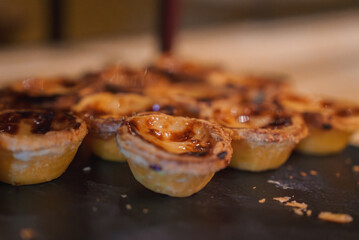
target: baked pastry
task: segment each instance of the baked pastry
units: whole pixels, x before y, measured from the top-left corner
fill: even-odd
[[[232,139],[233,155],[230,166],[234,168],[244,170],[256,172],[274,169],[285,163],[297,143],[308,134],[307,128],[302,117],[298,114],[291,114],[278,110],[275,105],[271,106],[242,102],[242,100],[220,100],[212,103],[211,109],[207,109],[208,112],[201,113],[202,117],[210,119],[218,123],[227,129],[231,134]]]
[[[76,153],[78,148],[87,132],[86,124],[79,118],[69,113],[55,111],[37,110],[5,110],[0,112],[0,181],[15,185],[23,185],[40,183],[50,181],[60,176],[67,168],[73,159]]]
[[[299,152],[316,155],[321,155],[334,154],[342,151],[347,146],[349,139],[353,132],[359,129],[359,106],[352,103],[312,97],[306,97],[294,94],[285,94],[287,95],[278,96],[278,103],[285,109],[300,113],[302,114],[309,129],[309,136],[301,141],[296,148]]]
[[[228,134],[219,125],[203,120],[198,119],[172,116],[160,113],[143,113],[127,119],[119,129],[117,137],[119,148],[127,158],[131,170],[137,181],[138,181],[147,188],[153,191],[175,197],[184,197],[189,196],[201,190],[210,180],[217,171],[224,168],[229,164],[232,153],[231,140]]]
[[[73,110],[83,117],[88,125],[89,133],[86,142],[94,154],[106,160],[122,162],[126,160],[123,154],[118,149],[115,138],[117,130],[122,123],[124,118],[132,115],[136,113],[151,110],[155,103],[151,98],[141,95],[129,93],[121,93],[115,94],[104,92],[84,97],[78,104],[73,107]]]

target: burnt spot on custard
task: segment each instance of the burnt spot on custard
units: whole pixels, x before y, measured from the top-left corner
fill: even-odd
[[[274,116],[272,121],[267,125],[261,128],[266,128],[279,129],[290,126],[293,124],[290,116]]]
[[[68,113],[59,111],[41,110],[32,111],[30,110],[19,110],[17,111],[10,111],[4,112],[0,114],[0,133],[6,133],[10,134],[15,135],[19,132],[21,122],[30,126],[30,133],[35,134],[45,134],[50,131],[57,131],[74,129],[78,129],[81,125],[81,123],[77,122],[76,117]]]

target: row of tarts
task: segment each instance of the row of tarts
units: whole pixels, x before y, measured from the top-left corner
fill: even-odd
[[[52,180],[60,176],[68,167],[82,142],[96,155],[105,160],[123,162],[127,161],[134,176],[142,185],[156,192],[177,197],[189,196],[201,190],[211,179],[216,172],[228,166],[242,170],[257,172],[278,168],[287,160],[293,149],[308,154],[322,155],[338,153],[346,147],[350,135],[359,128],[359,106],[348,102],[304,96],[295,93],[287,82],[277,77],[263,77],[233,74],[217,66],[202,65],[168,56],[161,56],[149,66],[142,68],[133,68],[125,66],[112,66],[82,76],[76,79],[62,78],[29,78],[15,83],[1,90],[0,95],[0,181],[15,185],[35,184]]]

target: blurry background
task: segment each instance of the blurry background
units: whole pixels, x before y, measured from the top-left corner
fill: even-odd
[[[108,0],[104,1],[98,0],[0,0],[0,44],[4,46],[11,44],[42,43],[56,39],[65,40],[80,40],[95,39],[114,36],[123,36],[144,33],[155,33],[157,28],[160,5],[163,1],[155,0]],[[356,8],[359,8],[359,1],[354,0],[226,0],[181,0],[180,5],[181,18],[180,23],[180,29],[191,29],[224,25],[232,22],[255,21],[265,21],[275,19],[317,14]]]
[[[177,2],[179,19],[174,51],[178,55],[189,59],[222,64],[231,70],[239,72],[285,74],[299,91],[346,99],[358,102],[359,80],[359,0],[353,0],[0,0],[0,85],[4,85],[10,81],[32,76],[72,75],[98,69],[109,63],[123,63],[135,65],[145,64],[154,59],[159,53],[159,33],[161,6],[167,2]]]

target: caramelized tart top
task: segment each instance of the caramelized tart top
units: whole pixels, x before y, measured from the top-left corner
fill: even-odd
[[[0,133],[5,133],[15,135],[41,134],[45,134],[50,131],[59,131],[73,129],[78,129],[81,125],[81,123],[77,121],[76,117],[68,113],[64,112],[44,110],[45,111],[25,110],[17,110],[15,111],[5,111],[0,113]]]
[[[127,123],[130,133],[140,136],[145,140],[163,149],[168,152],[176,154],[187,154],[197,156],[203,156],[209,154],[213,145],[215,140],[210,134],[208,130],[202,122],[187,118],[164,115],[153,114],[151,115],[144,115],[136,117],[132,117]]]
[[[6,110],[0,112],[0,148],[24,149],[31,150],[38,148],[46,148],[46,146],[60,146],[65,143],[71,141],[76,141],[81,139],[87,134],[86,125],[81,119],[70,113],[60,111],[40,110]]]

